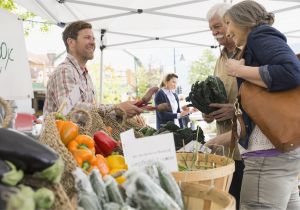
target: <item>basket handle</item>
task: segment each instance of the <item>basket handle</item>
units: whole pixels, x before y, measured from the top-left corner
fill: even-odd
[[[77,114],[75,113],[80,113],[80,112],[86,115],[87,116],[87,120],[85,124],[82,128],[85,130],[89,130],[91,128],[92,124],[92,117],[90,113],[86,110],[78,108],[75,108],[75,109],[71,111],[68,115],[68,117],[71,121],[72,119],[72,115]]]
[[[3,128],[7,128],[9,125],[10,121],[11,121],[13,116],[12,115],[12,109],[10,104],[6,101],[0,97],[0,106],[2,106],[5,112],[5,115],[2,122],[2,126]]]

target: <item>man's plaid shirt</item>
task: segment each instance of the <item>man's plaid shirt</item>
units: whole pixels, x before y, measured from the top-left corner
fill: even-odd
[[[81,98],[80,102],[86,104],[95,104],[95,92],[93,84],[90,76],[86,68],[81,68],[76,59],[72,55],[68,54],[64,62],[60,64],[57,68],[51,75],[48,81],[46,97],[43,111],[44,115],[51,112],[56,112],[61,104],[63,103],[66,98],[72,91],[76,84],[78,85],[80,90]]]

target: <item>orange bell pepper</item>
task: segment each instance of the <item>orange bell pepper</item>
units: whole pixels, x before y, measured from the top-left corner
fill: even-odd
[[[107,162],[104,156],[103,156],[99,154],[96,155],[97,163],[97,167],[100,172],[102,176],[108,175],[110,172],[110,170],[107,164]]]
[[[79,135],[79,128],[76,124],[71,121],[68,121],[56,120],[57,129],[58,129],[62,142],[66,145],[77,136]]]
[[[79,149],[77,150],[76,150],[72,153],[74,158],[76,161],[79,167],[80,167],[84,170],[88,172],[90,172],[93,168],[97,168],[97,161],[95,156],[93,155],[91,151],[83,149]]]
[[[78,135],[75,139],[70,141],[67,146],[70,152],[72,153],[77,150],[80,149],[86,149],[90,150],[93,154],[95,154],[95,150],[94,141],[90,136],[86,135]]]

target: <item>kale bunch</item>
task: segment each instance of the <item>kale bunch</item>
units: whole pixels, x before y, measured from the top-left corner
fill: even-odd
[[[208,114],[216,110],[217,109],[207,106],[211,103],[227,103],[227,96],[225,88],[223,82],[219,79],[221,78],[213,76],[209,76],[206,80],[201,82],[197,81],[196,83],[192,85],[191,90],[188,97],[187,96],[186,101],[188,101],[192,103],[192,105],[188,105],[195,107],[203,113]]]
[[[175,123],[170,121],[165,124],[163,124],[159,130],[158,129],[157,134],[172,132],[174,136],[175,147],[176,149],[177,150],[181,148],[185,145],[194,140],[195,140],[202,143],[203,145],[205,142],[205,137],[203,131],[199,126],[197,130],[192,130],[192,129],[188,127],[184,128],[181,128],[175,124],[173,124]],[[198,135],[197,137],[197,133],[198,131]]]

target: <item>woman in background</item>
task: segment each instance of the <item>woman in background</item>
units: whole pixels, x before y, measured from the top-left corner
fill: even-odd
[[[168,121],[172,121],[180,127],[182,128],[184,127],[184,123],[183,121],[188,119],[183,119],[187,117],[188,117],[189,112],[189,108],[185,106],[183,107],[182,108],[182,112],[179,104],[179,100],[178,96],[175,92],[177,85],[178,76],[177,75],[173,73],[168,73],[164,78],[160,86],[160,90],[156,93],[154,101],[155,101],[155,106],[158,106],[159,104],[166,103],[170,104],[170,110],[166,111],[156,111],[156,126],[158,130],[160,128],[162,124],[166,124]]]

